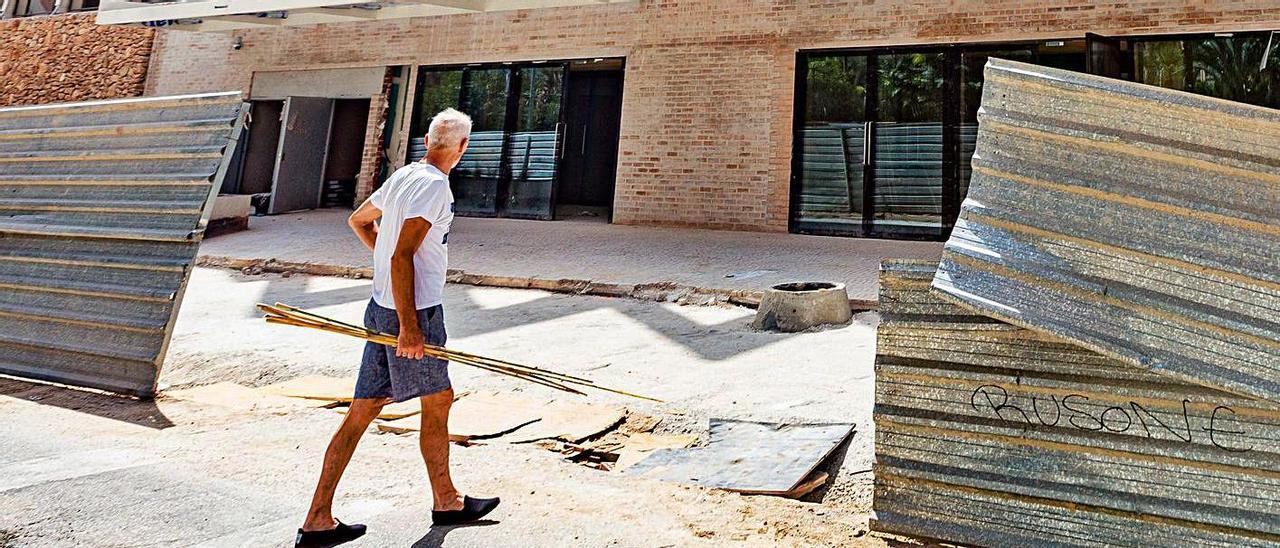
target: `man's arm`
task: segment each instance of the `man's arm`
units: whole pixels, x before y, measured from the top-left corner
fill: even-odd
[[[415,359],[421,359],[424,355],[424,338],[418,323],[415,297],[414,280],[415,274],[413,260],[415,254],[431,227],[431,223],[420,217],[413,217],[404,221],[391,261],[391,288],[400,327],[396,351],[397,356]]]
[[[378,230],[376,222],[382,215],[382,211],[372,204],[372,200],[368,199],[348,218],[348,223],[351,228],[364,245],[372,251],[374,249]]]

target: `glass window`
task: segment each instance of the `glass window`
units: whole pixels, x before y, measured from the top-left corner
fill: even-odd
[[[552,218],[552,193],[557,171],[557,155],[560,145],[561,106],[564,87],[565,67],[561,65],[549,66],[528,67],[520,69],[520,86],[515,133],[508,137],[508,161],[511,177],[506,206],[507,213],[512,216]]]
[[[863,208],[864,141],[869,121],[866,115],[868,57],[859,55],[808,57],[804,125],[800,130],[798,151],[802,165],[795,209],[796,222],[809,231],[831,233],[858,233],[862,230]]]
[[[1280,108],[1280,53],[1273,44],[1266,68],[1262,64],[1269,37],[1267,33],[1247,33],[1230,36],[1219,36],[1179,40],[1154,40],[1137,42],[1135,50],[1138,81],[1146,83],[1224,99],[1272,108]]]
[[[942,236],[943,171],[945,138],[943,125],[944,57],[943,53],[903,53],[877,56],[878,82],[871,179],[874,199],[873,231],[878,232],[913,232],[938,237]]]
[[[438,113],[447,108],[460,108],[460,99],[462,76],[462,70],[431,70],[423,69],[420,73],[416,93],[414,117],[411,123],[410,133],[412,140],[409,146],[409,162],[418,161],[426,154],[423,138],[428,130],[431,119]]]
[[[981,103],[983,90],[985,65],[990,58],[997,58],[1025,62],[1035,62],[1035,52],[1031,47],[1024,48],[981,51],[969,51],[961,53],[960,122],[958,130],[959,152],[958,197],[961,201],[967,192],[972,172],[971,162],[975,151],[978,129],[978,113]]]

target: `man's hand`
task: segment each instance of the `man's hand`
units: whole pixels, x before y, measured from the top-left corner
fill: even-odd
[[[411,327],[402,325],[398,336],[396,350],[396,356],[409,359],[420,360],[425,356],[425,346],[423,334],[420,329],[416,326]]]

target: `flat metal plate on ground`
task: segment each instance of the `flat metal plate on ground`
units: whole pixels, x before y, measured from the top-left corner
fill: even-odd
[[[933,286],[948,299],[982,315],[1042,332],[1180,382],[1192,383],[1280,402],[1280,111],[1073,72],[995,59],[987,65],[972,183]]]
[[[874,528],[884,531],[983,546],[1273,545],[1280,540],[1280,405],[1176,380],[1037,332],[997,322],[949,302],[930,289],[937,265],[930,262],[885,262],[881,276],[881,321],[877,334]]]
[[[174,96],[0,109],[0,373],[147,397],[152,396],[182,295],[227,165],[239,137],[245,105],[238,93]]]
[[[852,434],[854,427],[850,424],[783,424],[711,419],[709,441],[705,446],[682,449],[656,449],[642,461],[626,469],[625,473],[657,479],[724,489],[749,494],[785,494],[800,483],[843,442]]]

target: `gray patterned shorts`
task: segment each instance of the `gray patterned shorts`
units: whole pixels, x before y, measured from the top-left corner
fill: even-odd
[[[354,394],[356,399],[389,398],[398,402],[445,391],[451,388],[447,367],[448,361],[429,357],[419,360],[396,357],[394,347],[368,342],[365,348]],[[428,345],[444,346],[447,339],[442,305],[438,305],[417,311],[418,323]],[[382,307],[371,299],[368,304],[364,320],[364,327],[392,335],[399,335],[399,321],[395,310]]]

